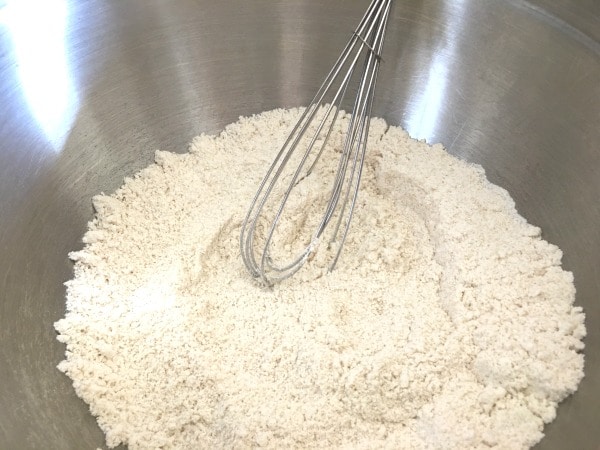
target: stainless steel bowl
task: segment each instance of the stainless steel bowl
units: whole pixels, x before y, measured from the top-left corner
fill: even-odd
[[[163,2],[159,0],[0,1],[0,449],[92,449],[103,444],[103,437],[83,402],[75,396],[69,380],[55,369],[65,350],[56,340],[52,324],[64,313],[64,282],[73,275],[67,252],[82,247],[80,239],[92,214],[90,196],[116,189],[124,177],[149,164],[155,149],[183,152],[192,137],[202,132],[215,132],[238,117],[268,109],[306,104],[365,8],[368,0],[244,0]],[[510,190],[522,215],[543,228],[545,238],[564,249],[564,266],[575,274],[579,303],[587,312],[586,375],[577,393],[559,408],[557,420],[546,428],[547,436],[539,445],[539,449],[596,449],[600,439],[600,68],[600,3],[596,0],[398,0],[395,6],[386,45],[375,113],[408,129],[414,136],[444,143],[453,154],[483,165],[492,181]]]

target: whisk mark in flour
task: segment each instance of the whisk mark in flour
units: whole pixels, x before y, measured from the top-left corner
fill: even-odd
[[[70,255],[76,261],[74,279],[68,282],[67,315],[55,324],[61,341],[67,345],[66,359],[58,367],[73,379],[75,390],[90,406],[111,447],[124,442],[131,448],[352,448],[483,448],[527,448],[542,438],[543,424],[553,420],[557,404],[576,389],[583,374],[584,313],[574,305],[573,275],[560,269],[561,251],[540,238],[540,230],[519,217],[507,192],[488,183],[481,169],[453,158],[440,147],[411,140],[404,131],[373,119],[358,210],[346,246],[344,264],[328,275],[326,248],[319,249],[309,267],[269,291],[259,288],[248,276],[238,254],[238,237],[247,202],[274,145],[282,142],[300,110],[275,110],[231,124],[218,136],[199,136],[185,155],[157,152],[156,163],[128,180],[114,195],[93,198],[97,213],[84,238],[85,248]],[[348,117],[342,116],[329,145],[338,146]],[[294,205],[298,208],[318,206],[318,191]]]

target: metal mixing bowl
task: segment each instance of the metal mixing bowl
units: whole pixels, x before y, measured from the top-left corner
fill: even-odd
[[[52,323],[64,314],[64,282],[73,275],[67,253],[82,246],[80,239],[92,214],[91,195],[115,190],[124,178],[150,163],[155,149],[183,152],[191,138],[202,132],[215,132],[238,117],[273,108],[306,104],[366,7],[367,0],[188,0],[169,2],[158,0],[0,1],[0,449],[95,449],[104,439],[84,403],[76,397],[68,379],[54,368],[63,357],[64,347],[56,341]],[[483,165],[491,181],[509,189],[521,214],[544,230],[544,237],[564,249],[564,268],[574,271],[579,303],[587,312],[586,375],[578,392],[559,407],[557,420],[547,427],[540,449],[596,449],[600,439],[600,137],[600,3],[596,0],[397,0],[387,38],[375,114],[406,128],[413,136],[445,144],[454,155]]]

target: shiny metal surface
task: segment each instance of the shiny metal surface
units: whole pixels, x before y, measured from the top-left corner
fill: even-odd
[[[94,449],[104,440],[86,406],[76,397],[67,378],[54,369],[64,353],[51,324],[64,314],[64,281],[72,277],[67,252],[81,246],[80,239],[92,214],[90,196],[116,189],[123,179],[149,163],[156,148],[182,152],[195,134],[215,131],[240,116],[276,107],[306,104],[364,9],[368,0],[243,0],[166,2],[158,0],[83,1],[0,0],[0,449]],[[396,2],[390,24],[374,113],[408,129],[414,136],[442,142],[456,155],[484,166],[491,180],[509,190],[522,214],[544,230],[544,237],[564,249],[564,266],[575,273],[579,304],[587,312],[586,375],[578,392],[559,407],[557,420],[546,428],[547,436],[539,445],[539,449],[596,449],[600,441],[600,149],[600,3],[596,0],[417,0]]]

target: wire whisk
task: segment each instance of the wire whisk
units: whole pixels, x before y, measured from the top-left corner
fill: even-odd
[[[347,237],[356,203],[364,163],[375,89],[387,23],[390,12],[392,0],[373,0],[344,49],[311,102],[302,114],[278,153],[259,186],[243,223],[240,238],[240,244],[242,259],[250,274],[268,286],[294,275],[310,257],[329,225],[335,223],[329,238],[329,244],[333,254],[329,270],[335,268]],[[335,173],[323,213],[317,221],[318,225],[303,244],[303,248],[287,261],[278,262],[273,255],[274,236],[293,191],[301,183],[308,182],[325,149],[334,129],[346,95],[355,90],[356,94]]]

